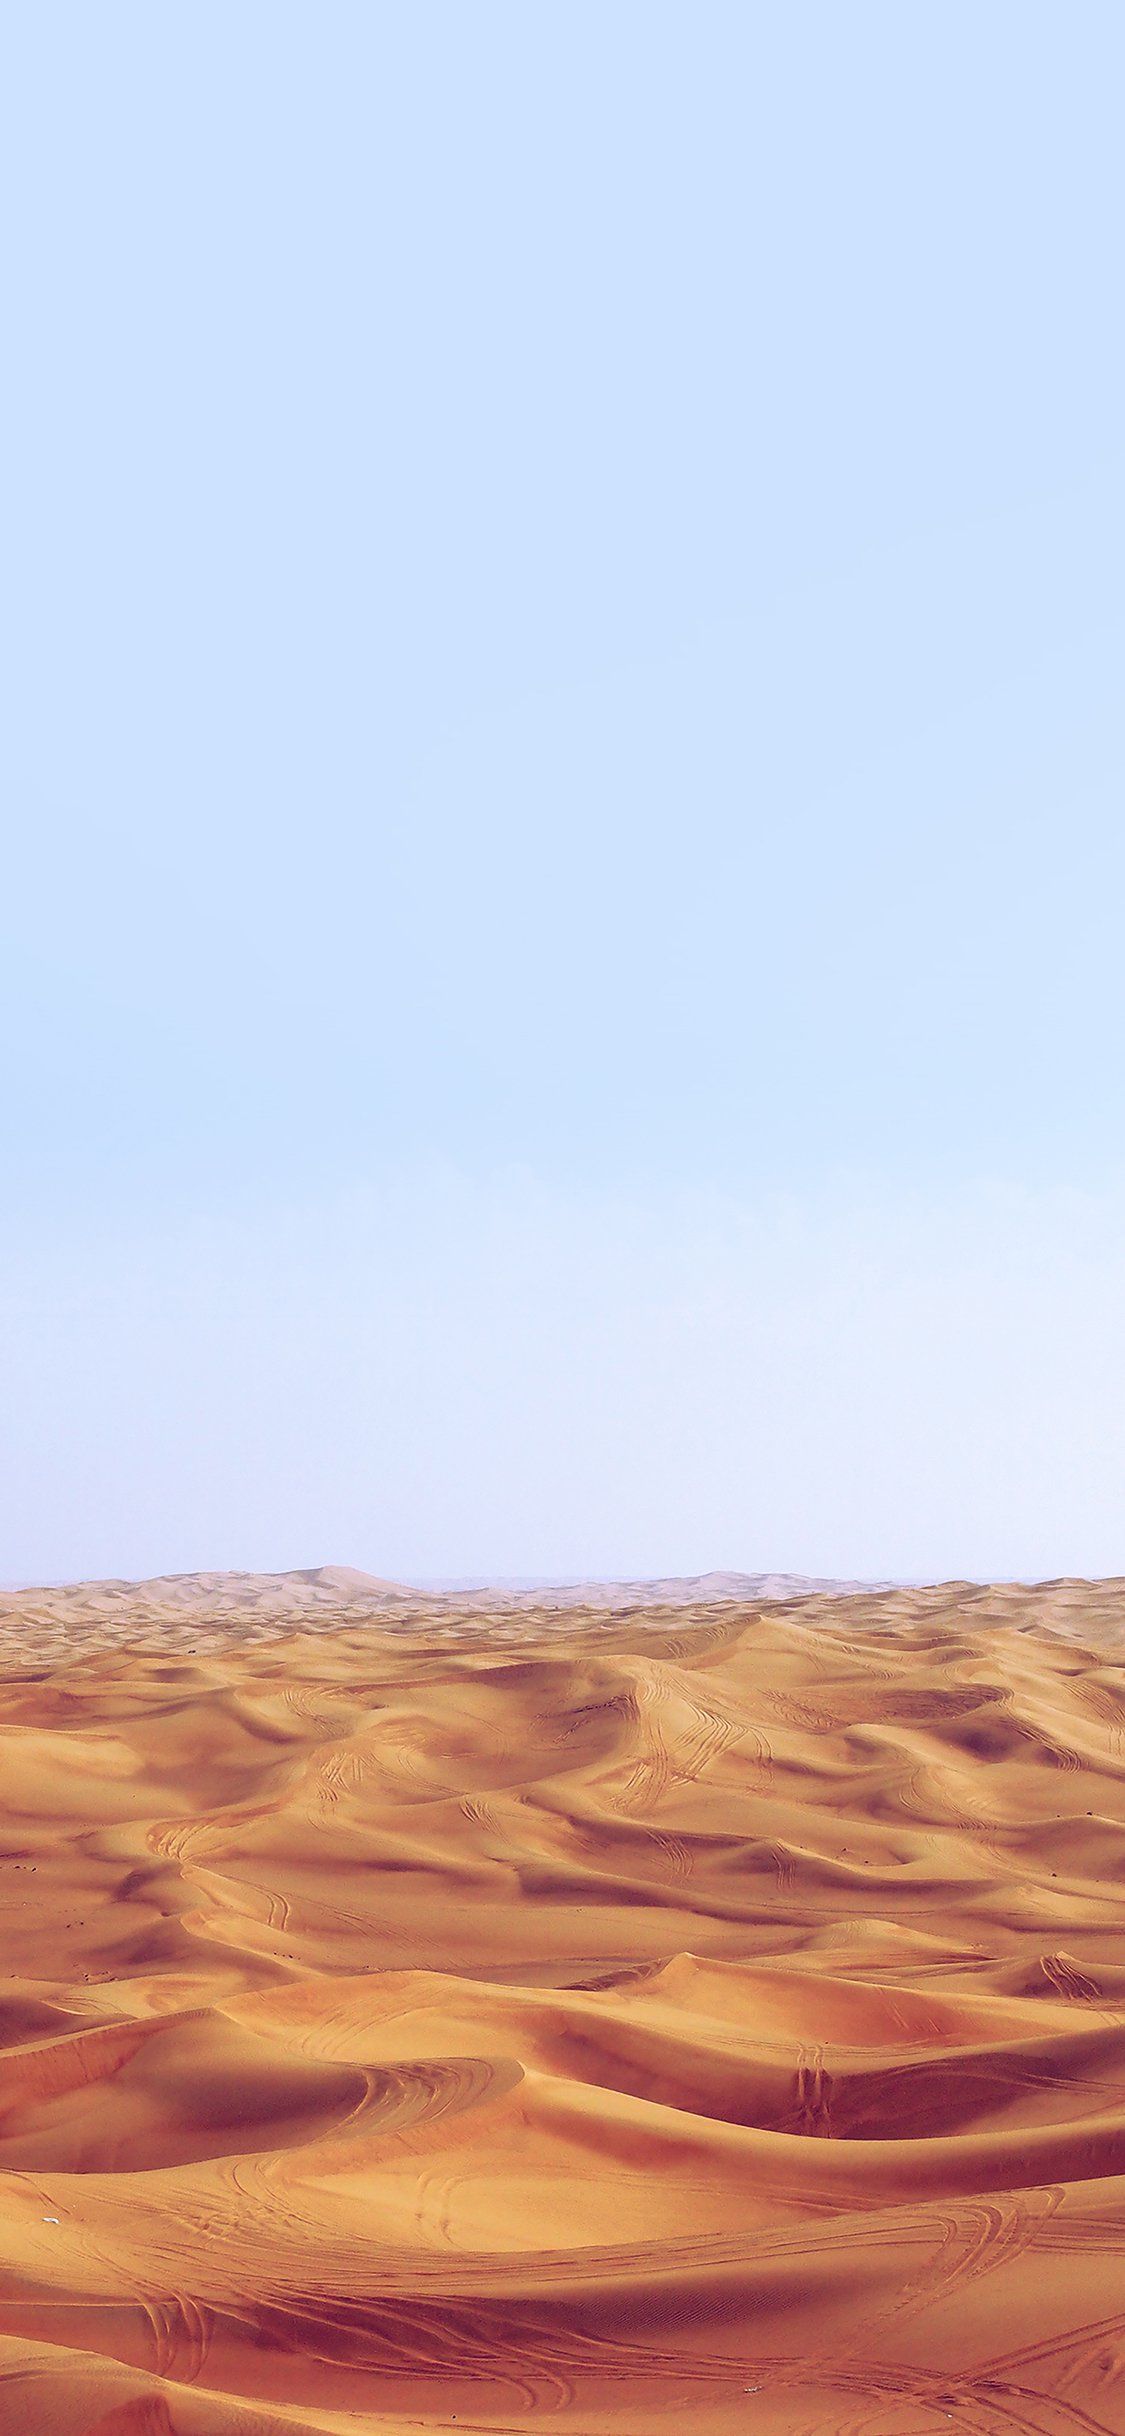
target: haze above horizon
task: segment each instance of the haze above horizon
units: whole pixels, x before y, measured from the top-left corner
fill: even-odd
[[[186,15],[112,4],[27,11],[7,27],[0,168],[8,239],[6,440],[3,1298],[0,1577],[27,1582],[298,1565],[319,1548],[398,1577],[625,1579],[765,1566],[844,1580],[1023,1579],[1125,1572],[1125,1162],[1122,1157],[1122,357],[1117,271],[1124,22],[1110,7],[670,6],[201,6]]]

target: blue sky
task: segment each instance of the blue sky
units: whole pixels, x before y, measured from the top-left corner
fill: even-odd
[[[907,1573],[1125,1569],[1122,1377],[1123,458],[1118,11],[1021,7],[243,5],[25,10],[5,31],[0,172],[5,230],[3,1148],[4,1501],[0,1577],[344,1560],[403,1574],[772,1567]]]

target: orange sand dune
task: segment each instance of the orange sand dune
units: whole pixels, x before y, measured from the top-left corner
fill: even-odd
[[[0,2436],[263,2436],[449,2428],[610,2436],[763,2430],[763,2436],[1035,2436],[1125,2429],[1125,1584],[817,1595],[761,1607],[710,1595],[693,1603],[418,1594],[335,1568],[283,1578],[207,1576],[9,1595],[0,1606]]]

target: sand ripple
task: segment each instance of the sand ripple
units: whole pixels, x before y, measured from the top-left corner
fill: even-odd
[[[449,2427],[614,2436],[762,2430],[775,2436],[915,2436],[952,2426],[983,2436],[1125,2431],[1125,1601],[1120,1584],[669,1605],[429,1600],[341,1573],[292,1578],[287,1595],[118,1586],[5,1601],[0,1697],[0,2436],[273,2436]]]

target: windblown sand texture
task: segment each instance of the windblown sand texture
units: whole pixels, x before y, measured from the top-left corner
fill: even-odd
[[[774,1603],[427,1599],[340,1573],[19,1594],[0,1601],[0,1865],[5,1983],[0,1999],[0,2436],[292,2436],[292,2431],[559,2431],[561,2436],[744,2436],[1050,2436],[1125,2429],[1125,1585],[881,1593]]]

